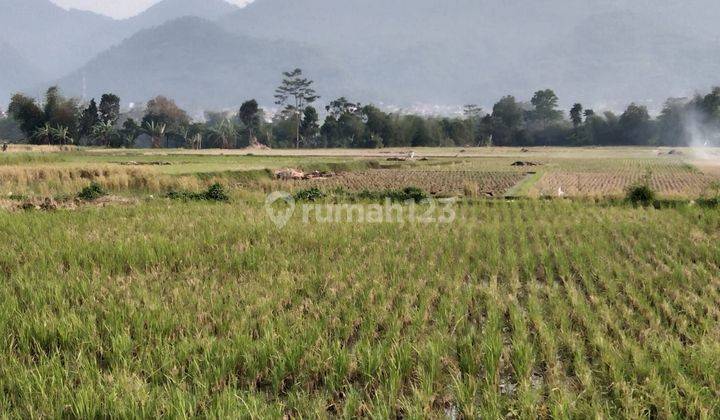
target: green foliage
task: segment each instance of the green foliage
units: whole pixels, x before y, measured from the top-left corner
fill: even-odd
[[[111,93],[107,93],[102,95],[100,104],[98,110],[100,119],[103,123],[113,125],[117,122],[120,114],[120,99],[118,96]]]
[[[317,201],[325,197],[327,195],[318,188],[314,187],[309,189],[301,190],[295,193],[294,198],[299,201]]]
[[[531,100],[531,104],[536,108],[531,113],[531,118],[543,124],[549,124],[559,120],[562,118],[562,112],[557,109],[559,99],[553,90],[549,89],[545,89],[536,92]]]
[[[230,198],[225,189],[221,184],[217,183],[210,186],[206,191],[198,193],[197,192],[181,191],[172,191],[167,194],[168,198],[177,200],[194,201],[228,202]]]
[[[106,196],[107,192],[105,190],[100,184],[96,183],[91,183],[90,185],[82,189],[82,191],[78,194],[78,198],[82,200],[89,201],[93,201],[99,198]]]
[[[91,99],[91,100],[87,107],[82,111],[81,116],[79,122],[79,134],[81,138],[85,138],[91,136],[94,128],[100,121],[99,113],[95,99]]]
[[[165,129],[161,139],[167,141],[167,134],[178,132],[181,128],[189,125],[191,120],[187,113],[176,104],[175,101],[164,96],[158,96],[148,102],[145,115],[142,121],[142,127],[149,127],[151,124],[157,127],[165,126]],[[153,143],[155,147],[163,147],[167,145],[158,144],[158,138],[153,135]]]
[[[647,173],[641,182],[628,188],[626,195],[626,199],[631,203],[637,205],[645,205],[643,206],[651,205],[656,199],[656,192],[650,187],[651,174]]]
[[[284,77],[280,85],[275,91],[276,104],[285,107],[284,112],[290,114],[295,124],[295,147],[299,149],[301,140],[301,134],[300,130],[301,126],[302,114],[305,110],[307,106],[313,103],[320,98],[312,86],[314,82],[307,78],[303,77],[303,71],[297,67],[295,70],[283,73]]]
[[[375,200],[382,200],[389,199],[396,202],[405,202],[412,201],[419,203],[429,198],[428,194],[420,188],[412,187],[408,187],[401,190],[371,191],[364,191],[357,195],[360,199]]]
[[[32,138],[37,130],[41,127],[46,124],[47,120],[43,111],[37,104],[35,99],[19,94],[15,94],[12,98],[8,110],[9,115],[18,122],[21,130],[28,138]]]

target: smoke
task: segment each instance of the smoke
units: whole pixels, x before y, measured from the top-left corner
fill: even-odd
[[[715,160],[720,165],[720,154],[712,148],[720,146],[720,125],[716,120],[706,118],[708,117],[690,106],[683,114],[682,119],[682,123],[684,134],[687,144],[692,150],[693,155],[699,159],[708,160]]]

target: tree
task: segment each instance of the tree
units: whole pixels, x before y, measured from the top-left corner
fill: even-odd
[[[643,145],[650,145],[654,134],[652,128],[651,119],[646,107],[631,103],[626,110],[621,116],[618,123],[618,127],[620,131],[619,139],[622,144]]]
[[[56,142],[60,143],[61,147],[67,144],[72,144],[74,141],[72,137],[70,136],[68,127],[56,127],[52,129],[52,134]]]
[[[95,144],[107,147],[110,146],[111,139],[115,132],[113,123],[109,121],[105,122],[101,121],[94,126],[92,132],[92,136],[95,140]]]
[[[686,101],[679,99],[668,99],[665,104],[658,119],[659,129],[659,139],[660,145],[667,146],[688,145],[691,141],[686,130],[685,124],[688,113],[686,109]]]
[[[78,133],[79,111],[78,103],[76,99],[68,98],[63,97],[58,87],[55,86],[48,89],[46,93],[44,111],[46,122],[55,127],[68,127],[69,133],[72,137],[76,137]]]
[[[38,128],[35,132],[32,137],[36,142],[36,144],[52,144],[53,142],[54,131],[52,126],[48,123],[45,123],[43,126]]]
[[[123,124],[121,129],[118,132],[119,137],[122,141],[122,145],[125,147],[134,147],[136,138],[143,132],[142,127],[132,118],[128,118]]]
[[[167,128],[167,124],[160,122],[156,122],[151,120],[144,123],[143,126],[144,132],[149,135],[152,139],[152,148],[160,148],[166,135]]]
[[[302,70],[298,68],[290,72],[283,72],[284,79],[281,84],[275,91],[276,105],[285,106],[285,110],[292,116],[296,125],[295,147],[299,149],[301,137],[300,136],[301,114],[307,105],[311,104],[320,98],[312,87],[313,81],[306,78],[302,77]]]
[[[43,111],[37,104],[34,99],[28,97],[21,94],[15,94],[11,99],[8,109],[8,114],[19,123],[20,128],[27,138],[34,140],[36,131],[41,127],[46,124],[47,120]]]
[[[315,139],[319,131],[319,117],[316,109],[311,106],[307,106],[304,111],[300,129],[301,136],[306,144],[310,142]]]
[[[100,119],[105,123],[111,123],[113,126],[117,121],[120,114],[120,98],[112,93],[107,93],[101,96],[101,101],[99,107],[99,111]]]
[[[238,117],[247,130],[250,144],[256,144],[257,140],[254,133],[259,129],[261,122],[261,112],[256,100],[253,99],[242,104],[239,111]]]
[[[584,116],[586,121],[592,117],[595,116],[595,111],[592,109],[585,109],[583,113],[583,117]]]
[[[353,103],[349,101],[344,97],[341,97],[332,101],[326,108],[327,113],[337,119],[346,114],[359,114],[362,107],[360,103]]]
[[[146,113],[143,119],[143,126],[150,122],[158,124],[165,124],[167,131],[174,131],[190,123],[190,119],[187,113],[176,105],[174,101],[164,96],[158,96],[148,102],[147,106]]]
[[[372,105],[367,105],[362,110],[363,119],[365,120],[366,134],[368,138],[368,147],[378,148],[395,144],[397,135],[391,116],[376,107]]]
[[[469,104],[464,106],[463,110],[463,114],[466,119],[475,120],[483,117],[484,113],[483,108],[475,104]]]
[[[583,106],[579,103],[575,103],[577,104],[574,104],[570,111],[570,116],[571,122],[572,122],[575,129],[576,129],[582,124],[583,118],[583,114],[582,116],[583,110]]]
[[[523,118],[524,112],[522,107],[513,96],[505,96],[493,106],[492,121],[491,143],[501,146],[512,146],[515,135],[523,124]]]
[[[413,147],[428,147],[433,146],[433,139],[428,129],[425,119],[418,116],[409,116],[407,119],[409,134],[410,144]]]
[[[531,115],[533,120],[538,121],[542,124],[546,125],[556,121],[562,118],[562,113],[557,108],[559,99],[553,90],[549,89],[536,91],[531,101],[531,103],[535,108]]]
[[[237,135],[237,131],[234,123],[230,119],[226,118],[227,119],[222,120],[219,125],[209,130],[210,132],[211,138],[215,139],[216,143],[220,148],[225,149],[229,149],[232,140],[236,140]]]
[[[79,122],[79,137],[84,138],[90,136],[92,133],[93,129],[100,121],[98,108],[94,99],[91,100],[88,107],[83,110]]]

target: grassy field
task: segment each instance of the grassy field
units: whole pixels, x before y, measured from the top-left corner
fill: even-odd
[[[393,163],[364,151],[308,156],[278,151],[262,156],[87,150],[60,153],[32,150],[0,155],[1,193],[69,200],[93,180],[134,201],[110,206],[79,205],[71,211],[0,210],[0,336],[0,414],[9,418],[184,417],[244,418],[315,417],[503,418],[720,418],[720,210],[692,204],[715,179],[713,159],[697,160],[690,152],[674,157],[650,149],[466,150],[418,151],[430,160]],[[283,229],[272,223],[263,205],[266,193],[277,189],[296,190],[315,185],[330,192],[364,182],[358,189],[400,187],[420,182],[444,187],[437,195],[459,195],[454,223],[305,223],[297,212]],[[606,189],[604,176],[630,183],[649,168],[656,179],[682,179],[658,193],[677,201],[659,208],[634,206],[617,200],[623,189]],[[232,200],[226,203],[169,200],[163,194],[171,189],[201,190],[214,181],[224,184]],[[337,171],[328,184],[275,181],[267,170],[286,167]],[[569,199],[538,199],[566,174],[598,174],[600,189],[566,187]],[[482,194],[487,179],[508,180],[491,200]],[[162,166],[124,166],[128,162],[170,162]],[[518,159],[536,162],[534,167],[510,166]],[[325,200],[359,200],[346,194]]]

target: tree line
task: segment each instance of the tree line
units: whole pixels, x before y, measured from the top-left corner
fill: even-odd
[[[487,112],[477,105],[465,105],[463,115],[455,117],[429,117],[387,112],[371,104],[362,104],[343,97],[330,101],[324,108],[324,120],[314,105],[320,98],[313,86],[313,81],[303,76],[301,69],[283,73],[283,80],[275,92],[276,105],[281,106],[280,111],[269,117],[255,100],[248,100],[235,112],[205,112],[203,123],[195,121],[170,98],[159,96],[149,101],[142,112],[134,110],[124,114],[120,113],[120,97],[111,93],[103,94],[98,103],[94,98],[82,105],[77,99],[64,97],[56,86],[48,89],[42,102],[21,94],[13,95],[8,108],[9,118],[32,144],[74,144],[110,147],[137,147],[139,139],[145,139],[147,147],[226,148],[239,148],[263,145],[275,148],[370,148],[393,147],[475,146],[578,146],[601,145],[674,146],[690,145],[697,136],[713,143],[720,132],[720,86],[709,93],[688,99],[669,99],[658,117],[652,118],[646,107],[633,103],[620,115],[607,111],[598,113],[578,103],[565,111],[559,108],[559,99],[552,89],[536,91],[529,102],[518,101],[514,96],[504,96]],[[9,123],[0,119],[0,130],[8,130]]]

